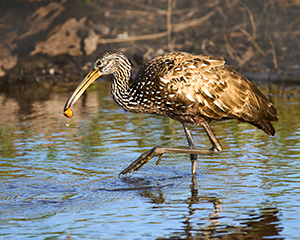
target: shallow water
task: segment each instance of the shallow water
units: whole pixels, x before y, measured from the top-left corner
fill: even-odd
[[[279,111],[280,122],[274,124],[277,131],[276,137],[270,137],[248,124],[229,121],[213,124],[212,127],[223,148],[223,152],[218,156],[199,156],[197,167],[197,186],[191,183],[189,155],[183,154],[165,154],[160,164],[154,168],[156,158],[152,160],[138,172],[119,178],[118,174],[142,153],[155,145],[174,146],[187,146],[181,124],[163,117],[135,114],[124,111],[115,105],[110,96],[109,83],[100,81],[96,91],[88,92],[73,108],[74,116],[70,121],[70,127],[66,126],[67,120],[62,114],[62,109],[70,93],[44,93],[37,90],[29,94],[0,93],[0,176],[1,180],[0,195],[0,239],[198,239],[206,238],[223,239],[262,239],[299,239],[300,199],[300,107],[299,86],[286,88],[283,95],[281,87],[271,88],[272,99]],[[190,126],[197,147],[210,148],[210,142],[200,127]]]

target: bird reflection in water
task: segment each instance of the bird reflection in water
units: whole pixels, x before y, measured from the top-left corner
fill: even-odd
[[[175,229],[173,233],[170,233],[168,238],[164,237],[159,237],[159,239],[261,239],[265,237],[269,239],[282,239],[279,237],[282,230],[278,216],[281,212],[276,208],[270,207],[262,208],[259,213],[252,212],[244,218],[239,220],[238,226],[234,225],[224,224],[222,221],[226,216],[227,209],[221,198],[213,196],[199,196],[198,191],[192,183],[191,188],[191,195],[189,198],[181,200],[173,200],[169,201],[164,195],[162,187],[154,190],[144,190],[139,194],[148,199],[149,202],[153,204],[153,208],[162,211],[170,209],[173,204],[175,206],[179,204],[183,209],[182,204],[186,204],[186,211],[177,211],[180,212],[185,212],[180,216],[176,216],[177,219],[181,218],[183,226]],[[208,216],[203,214],[207,214],[207,204],[211,204],[213,207]],[[268,205],[267,203],[261,205]]]

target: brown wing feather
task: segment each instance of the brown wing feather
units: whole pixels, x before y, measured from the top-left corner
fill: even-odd
[[[144,91],[148,92],[151,99],[148,109],[142,112],[152,113],[167,116],[182,122],[189,122],[195,124],[199,124],[202,120],[215,121],[231,118],[235,118],[250,123],[263,130],[270,135],[274,135],[275,131],[271,121],[278,121],[277,109],[271,103],[254,84],[226,64],[223,58],[217,58],[210,56],[198,55],[194,55],[186,53],[171,53],[152,60],[141,69],[135,83],[144,81],[146,86],[149,81],[144,76],[152,77],[153,86],[144,87]]]
[[[261,92],[255,85],[243,76],[227,65],[223,68],[227,70],[227,74],[229,77],[227,81],[228,87],[228,91],[227,98],[228,99],[224,98],[224,104],[226,104],[226,100],[230,99],[237,103],[236,105],[231,105],[233,106],[231,114],[238,116],[239,120],[248,122],[263,130],[270,135],[275,135],[275,130],[270,121],[278,121],[278,116],[276,108],[273,105]],[[223,96],[219,95],[221,100],[223,100]]]

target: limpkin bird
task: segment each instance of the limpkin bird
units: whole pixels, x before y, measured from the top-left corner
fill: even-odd
[[[197,154],[212,155],[219,154],[222,150],[208,123],[230,119],[236,119],[242,122],[250,123],[270,135],[275,135],[275,129],[270,121],[278,121],[277,110],[273,105],[254,84],[224,62],[224,58],[204,55],[195,55],[183,52],[171,53],[155,58],[142,66],[132,84],[128,85],[131,74],[131,64],[123,53],[118,51],[104,51],[99,54],[92,69],[71,95],[64,106],[64,114],[68,117],[72,117],[71,107],[87,89],[89,85],[102,75],[112,74],[111,93],[113,99],[119,106],[130,112],[161,115],[178,121],[182,124],[188,142],[189,148],[179,148],[156,146],[144,153],[119,174],[124,174],[139,170],[145,164],[155,156],[159,157],[156,164],[160,163],[163,153],[188,153],[192,162],[192,174],[195,175]],[[206,132],[212,144],[212,149],[196,149],[187,124],[201,125]]]

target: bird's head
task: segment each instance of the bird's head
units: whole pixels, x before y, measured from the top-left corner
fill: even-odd
[[[130,72],[131,65],[126,57],[122,52],[116,51],[104,51],[99,54],[94,63],[93,68],[86,76],[70,96],[65,105],[64,110],[64,115],[69,118],[72,116],[72,112],[70,109],[76,102],[88,87],[96,80],[103,75],[115,74],[120,70]]]
[[[130,71],[131,66],[127,58],[122,52],[116,51],[104,51],[99,54],[94,63],[93,70],[98,72],[99,75],[105,75],[117,73],[120,68],[124,71],[124,70],[128,70]]]

